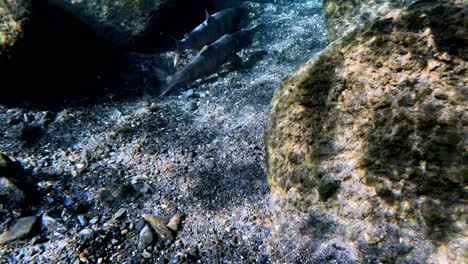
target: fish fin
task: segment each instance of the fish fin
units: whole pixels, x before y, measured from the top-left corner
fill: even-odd
[[[204,53],[208,50],[210,46],[208,45],[206,45],[199,51],[198,55],[202,55]]]
[[[173,67],[176,68],[179,62],[182,51],[180,49],[179,41],[175,38],[172,36],[170,36],[174,39],[176,46],[176,53],[173,64]]]
[[[214,19],[208,12],[205,8],[205,16],[206,14],[205,24],[209,24],[211,20],[212,21]]]

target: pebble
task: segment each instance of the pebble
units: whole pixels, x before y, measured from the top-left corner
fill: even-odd
[[[67,195],[66,197],[65,195],[64,204],[67,208],[68,207],[72,205],[73,204],[73,200],[72,197],[71,197]]]
[[[82,230],[77,234],[80,236],[80,237],[86,240],[90,239],[93,235],[94,231],[90,229],[86,228]]]
[[[428,59],[428,69],[431,71],[435,69],[441,65],[441,63],[435,60],[430,59],[429,61]]]
[[[87,221],[86,220],[85,215],[78,215],[78,217],[77,217],[79,222],[81,226],[85,226],[87,225]]]
[[[89,220],[90,225],[91,224],[93,224],[97,223],[98,220],[99,219],[95,217]]]
[[[37,220],[37,216],[28,216],[30,217],[25,217],[18,219],[16,223],[2,234],[0,237],[0,244],[8,243],[8,242],[23,238],[30,234],[31,231],[33,227]]]
[[[42,225],[48,229],[50,231],[54,232],[54,231],[62,233],[66,232],[67,229],[66,229],[64,225],[59,222],[55,219],[45,214],[43,214],[41,219]]]
[[[152,232],[150,227],[147,225],[146,224],[140,232],[139,236],[138,249],[141,250],[142,250],[148,246],[153,242],[154,238],[153,232]]]
[[[125,208],[121,208],[114,214],[113,218],[115,219],[119,219],[123,217],[126,212],[127,209]]]
[[[182,93],[179,97],[181,99],[187,99],[193,95],[194,93],[193,89],[190,89]]]
[[[166,223],[164,220],[154,215],[146,214],[145,214],[141,216],[143,217],[143,218],[163,240],[171,241],[175,240],[170,230],[167,228]]]
[[[184,218],[183,214],[177,213],[173,216],[172,217],[167,225],[167,227],[173,231],[178,231],[180,229],[182,222],[183,216]]]
[[[151,258],[151,253],[150,253],[146,251],[145,251],[141,253],[142,257],[147,259]]]
[[[142,230],[143,226],[144,228],[145,222],[143,219],[140,219],[140,221],[139,219],[135,225],[135,229],[138,231]]]

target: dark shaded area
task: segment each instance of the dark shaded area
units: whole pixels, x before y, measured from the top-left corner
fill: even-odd
[[[128,52],[131,51],[150,53],[166,51],[175,48],[172,36],[179,38],[205,20],[205,9],[212,13],[224,8],[235,5],[234,1],[215,1],[211,0],[195,1],[181,0],[172,2],[166,8],[153,10],[146,28],[140,35],[132,36],[127,32],[117,32],[112,26],[88,24],[76,14],[72,13],[71,7],[59,7],[42,0],[33,0],[30,19],[24,30],[24,38],[14,52],[14,57],[7,62],[0,64],[0,71],[2,75],[2,93],[0,104],[51,108],[58,104],[83,103],[83,97],[88,103],[109,93],[121,95],[137,95],[142,91],[126,89],[126,85],[138,86],[147,85],[143,80],[145,73],[137,66],[144,62],[141,56]]]
[[[38,177],[32,175],[32,172],[24,169],[20,163],[7,155],[0,153],[0,177],[4,177],[10,181],[15,186],[12,188],[17,188],[25,196],[22,200],[17,202],[13,202],[14,197],[7,196],[2,192],[0,195],[0,203],[2,207],[0,214],[4,220],[8,218],[5,216],[11,215],[12,210],[19,210],[21,216],[26,216],[34,213],[33,206],[38,205],[42,198],[43,194],[37,188]]]
[[[118,87],[119,77],[119,67],[122,51],[115,48],[95,34],[91,28],[70,14],[57,7],[48,4],[44,1],[37,0],[32,2],[31,20],[25,28],[24,39],[16,54],[15,58],[9,64],[1,65],[3,93],[1,97],[0,102],[7,105],[25,101],[44,106],[58,102],[65,98],[85,96],[97,96],[103,94],[113,87]]]
[[[290,119],[291,125],[295,122],[305,122],[304,126],[307,127],[300,132],[304,134],[305,144],[310,145],[310,153],[306,154],[293,150],[289,153],[281,153],[296,169],[292,172],[287,172],[287,169],[277,168],[272,168],[271,171],[285,171],[280,179],[276,179],[280,188],[287,190],[292,187],[298,186],[301,192],[308,193],[317,187],[320,176],[319,174],[322,170],[321,166],[327,160],[332,158],[338,153],[335,142],[335,135],[321,131],[325,128],[332,131],[336,124],[336,120],[329,112],[330,104],[343,88],[343,84],[337,76],[335,70],[343,61],[341,54],[328,52],[319,56],[317,64],[322,66],[311,68],[311,72],[307,73],[309,76],[313,76],[296,85],[301,88],[299,92],[295,92],[293,97],[289,100],[302,106],[306,109],[303,114],[277,113],[271,115],[267,125],[273,127],[277,123],[276,119],[286,118],[281,115],[287,114],[292,116],[287,119]],[[288,135],[277,135],[273,132],[267,139],[267,144],[276,149],[276,144],[281,144],[281,139]],[[313,160],[315,167],[315,171],[310,171],[306,166],[304,161]],[[270,160],[268,166],[277,166],[268,156],[264,159]],[[294,81],[285,79],[282,83],[294,83]],[[331,101],[329,98],[330,93],[334,96]],[[272,128],[266,130],[275,131],[278,129]],[[283,102],[288,108],[288,102]],[[307,158],[305,155],[311,155]]]

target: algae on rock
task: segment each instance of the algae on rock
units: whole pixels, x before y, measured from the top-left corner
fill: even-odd
[[[266,156],[268,177],[279,213],[276,221],[283,223],[285,232],[305,232],[298,219],[310,218],[310,213],[320,211],[323,219],[333,219],[320,224],[308,225],[310,234],[321,229],[319,238],[311,236],[312,245],[306,245],[313,254],[319,254],[321,244],[329,243],[338,237],[348,252],[360,252],[359,256],[349,253],[349,260],[380,262],[463,262],[463,245],[466,241],[467,167],[466,155],[467,107],[467,69],[468,39],[461,33],[468,14],[468,4],[461,0],[444,1],[421,1],[411,5],[407,9],[395,10],[366,28],[357,30],[335,42],[283,80],[273,98],[266,131]],[[340,182],[339,188],[332,188],[333,192],[329,192],[325,181]],[[293,241],[291,247],[299,244]]]

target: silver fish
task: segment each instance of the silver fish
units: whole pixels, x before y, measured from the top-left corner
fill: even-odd
[[[236,7],[226,9],[211,15],[205,10],[206,14],[206,18],[204,22],[199,25],[189,33],[185,35],[182,40],[176,40],[176,55],[174,61],[174,68],[178,64],[182,51],[187,49],[198,50],[215,41],[225,34],[232,33],[236,31],[238,23],[245,11],[244,8]]]
[[[233,57],[238,57],[235,54],[242,39],[250,32],[247,30],[242,30],[233,34],[226,34],[210,45],[205,45],[201,51],[196,55],[194,59],[184,66],[185,67],[173,75],[168,77],[160,77],[162,76],[161,72],[155,71],[155,74],[160,76],[159,79],[162,79],[161,83],[156,90],[157,96],[162,96],[168,92],[173,87],[178,84],[186,83],[194,81],[214,72],[223,64]]]

